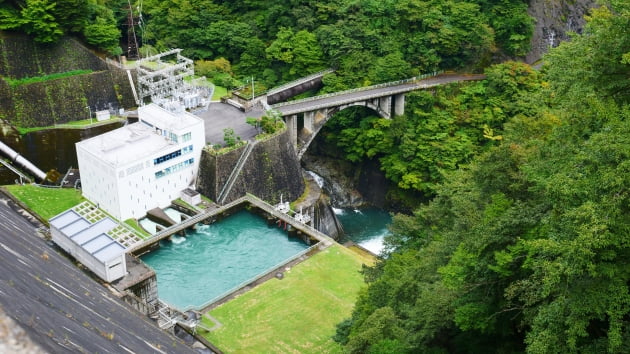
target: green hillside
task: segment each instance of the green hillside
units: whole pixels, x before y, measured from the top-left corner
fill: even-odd
[[[54,44],[40,44],[23,34],[0,32],[1,59],[0,64],[0,118],[16,126],[27,127],[49,126],[84,119],[93,111],[135,106],[130,84],[124,71],[108,64],[73,38],[64,37]]]

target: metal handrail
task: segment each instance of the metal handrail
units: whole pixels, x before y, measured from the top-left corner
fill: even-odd
[[[345,104],[354,103],[354,102],[368,100],[374,98],[393,95],[398,93],[407,92],[414,90],[421,87],[429,87],[429,85],[419,85],[414,86],[405,88],[401,88],[397,90],[392,90],[375,94],[370,94],[363,96],[358,97],[350,98],[343,100],[325,103],[320,104],[308,107],[308,111],[314,111],[319,109],[328,107],[341,106]],[[300,113],[306,111],[303,109],[295,109],[291,110],[284,110],[286,111],[279,110],[283,116],[287,116],[293,114]],[[323,99],[329,97],[319,97]],[[299,102],[298,105],[305,102]],[[276,109],[279,107],[273,107]]]

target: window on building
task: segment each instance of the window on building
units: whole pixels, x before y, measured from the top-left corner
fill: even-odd
[[[184,147],[182,150],[182,154],[184,154],[191,153],[193,150],[193,145],[191,145]]]
[[[182,150],[177,150],[170,153],[159,157],[154,159],[154,165],[157,165],[169,160],[177,157],[182,155]]]
[[[157,179],[166,176],[170,174],[181,170],[189,166],[193,165],[194,161],[194,158],[190,158],[192,159],[189,159],[169,167],[155,173],[156,180]],[[170,180],[169,183],[170,185]]]
[[[178,141],[178,136],[175,134],[171,132],[169,132],[169,139],[174,142],[177,143]]]
[[[190,132],[183,135],[182,136],[182,142],[186,142],[191,140],[192,136],[191,138],[191,133]]]

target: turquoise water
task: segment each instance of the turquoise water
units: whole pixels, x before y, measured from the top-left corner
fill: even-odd
[[[379,254],[383,248],[383,239],[389,232],[387,227],[391,222],[391,217],[388,212],[377,208],[347,209],[335,209],[335,213],[342,224],[345,232],[344,238],[340,241],[351,240],[374,253]]]
[[[289,258],[309,247],[300,240],[288,237],[286,232],[274,225],[268,226],[265,220],[259,216],[246,211],[241,211],[211,225],[198,225],[196,230],[190,232],[187,237],[172,236],[172,241],[161,241],[161,248],[141,257],[144,262],[156,271],[158,282],[158,292],[160,299],[177,308],[184,309],[190,306],[198,308],[241,283],[255,277],[272,267],[282,263]]]

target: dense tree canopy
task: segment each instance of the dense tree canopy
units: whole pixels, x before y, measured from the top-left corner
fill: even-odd
[[[594,11],[583,34],[553,50],[546,58],[542,74],[518,75],[529,71],[509,63],[489,69],[485,89],[486,113],[501,110],[499,125],[488,125],[502,136],[468,164],[443,176],[442,182],[433,186],[435,198],[410,216],[397,215],[394,219],[386,258],[375,267],[364,271],[369,286],[361,295],[351,319],[339,324],[337,338],[351,353],[432,352],[624,353],[630,351],[630,116],[628,81],[630,44],[625,36],[630,18],[630,8],[625,1],[612,1],[609,5]],[[479,89],[483,84],[475,84],[464,90]]]
[[[383,259],[373,268],[365,268],[366,289],[361,293],[352,317],[340,324],[335,338],[351,353],[444,353],[448,352],[615,353],[630,352],[630,69],[630,4],[625,0],[612,0],[592,12],[585,32],[549,53],[540,72],[514,60],[483,68],[498,58],[523,56],[529,49],[533,21],[527,14],[527,1],[519,0],[264,0],[145,0],[138,35],[142,46],[162,50],[179,47],[207,73],[229,85],[233,76],[257,78],[269,87],[331,66],[337,71],[323,78],[326,92],[396,80],[440,69],[486,70],[487,80],[408,94],[405,115],[387,121],[359,110],[346,110],[332,118],[320,134],[349,161],[378,160],[385,174],[403,193],[421,197],[405,207],[416,209],[412,215],[396,215]],[[121,29],[126,32],[127,0],[0,0],[0,29],[26,32],[40,43],[51,43],[66,33],[80,35],[88,44],[118,54]],[[271,132],[277,118],[250,121]],[[239,139],[226,129],[226,143],[235,143]],[[131,2],[132,9],[139,10],[139,3]]]
[[[81,36],[91,45],[115,55],[121,54],[119,43],[121,33],[117,26],[113,11],[108,6],[116,7],[121,4],[113,0],[111,4],[106,1],[98,2],[91,0],[27,0],[23,1],[0,1],[0,30],[18,30],[31,35],[36,42],[43,43],[54,43],[63,35],[68,34]]]
[[[231,62],[237,76],[257,76],[269,86],[307,74],[328,66],[337,68],[336,87],[364,85],[409,77],[419,73],[445,68],[473,67],[483,60],[490,60],[498,50],[508,55],[524,55],[529,48],[533,21],[526,13],[527,3],[520,0],[483,1],[425,0],[384,1],[380,0],[304,1],[275,1],[146,0],[143,6],[146,26],[142,34],[142,43],[153,46],[160,50],[176,47],[184,48],[184,54],[196,59],[213,60],[223,56]],[[357,63],[366,64],[356,71]]]
[[[502,137],[499,133],[503,124],[509,117],[530,109],[514,102],[513,97],[537,90],[541,85],[539,74],[527,65],[515,62],[507,62],[486,69],[487,80],[471,83],[436,88],[432,91],[415,91],[406,96],[406,114],[389,119],[374,117],[363,118],[364,112],[340,112],[322,129],[327,145],[336,146],[348,160],[356,162],[366,159],[378,159],[386,176],[404,190],[421,192],[426,198],[434,195],[436,187],[443,181],[444,175],[469,162],[472,157],[500,141]]]

